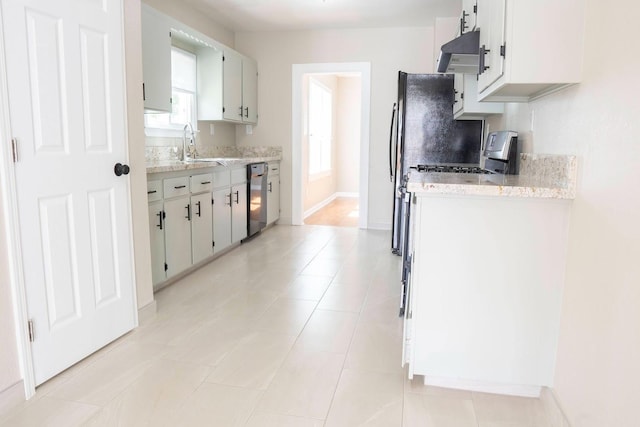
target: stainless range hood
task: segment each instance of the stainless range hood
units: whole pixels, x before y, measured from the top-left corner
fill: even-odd
[[[438,67],[437,71],[441,73],[456,73],[477,74],[479,61],[479,31],[470,31],[443,45],[438,59]]]

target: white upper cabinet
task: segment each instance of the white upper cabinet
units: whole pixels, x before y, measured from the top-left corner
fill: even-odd
[[[462,11],[460,17],[460,23],[458,31],[458,35],[460,35],[475,30],[476,24],[476,8],[477,0],[463,0],[462,5]]]
[[[564,0],[560,2],[552,0],[523,1],[519,0],[477,0],[477,28],[480,32],[480,63],[478,87],[480,101],[526,102],[532,99],[579,82],[582,74],[585,4],[584,0]]]
[[[257,83],[258,77],[257,62],[251,58],[243,57],[242,68],[242,76],[243,120],[245,123],[256,124],[258,120],[257,107]]]
[[[497,114],[502,114],[504,111],[504,103],[500,102],[478,102],[478,88],[477,75],[467,74],[457,74],[454,75],[454,83],[455,99],[453,107],[454,119],[461,120],[484,120],[488,115]]]
[[[243,118],[242,91],[242,57],[236,52],[229,50],[225,50],[223,58],[223,93],[224,119],[228,120],[241,122]]]
[[[219,49],[208,47],[203,47],[197,50],[198,64],[198,120],[224,121],[253,124],[257,123],[257,65],[255,61],[240,54],[230,49]]]
[[[153,9],[143,4],[141,12],[142,38],[143,87],[143,95],[145,112],[171,112],[171,43],[170,26],[164,17]]]

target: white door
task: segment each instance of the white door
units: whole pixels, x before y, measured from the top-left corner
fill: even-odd
[[[18,160],[15,166],[21,243],[28,315],[33,322],[35,337],[32,347],[35,379],[38,385],[135,327],[134,278],[132,273],[130,198],[128,177],[114,175],[114,163],[127,161],[121,0],[0,0],[6,55],[11,132],[18,142]]]
[[[257,62],[248,58],[243,58],[242,63],[242,87],[243,121],[250,123],[257,123],[258,116],[257,115],[257,81],[258,77],[257,72]]]
[[[478,88],[481,93],[488,87],[495,82],[503,75],[504,63],[504,58],[500,53],[501,46],[505,45],[506,19],[506,0],[482,0],[478,5],[477,24],[480,30],[480,39],[479,43],[485,54],[480,53],[484,58],[484,69],[480,71],[478,79]]]
[[[232,51],[225,51],[223,63],[223,95],[224,119],[236,121],[242,121],[243,116],[242,99],[242,57],[238,54]]]

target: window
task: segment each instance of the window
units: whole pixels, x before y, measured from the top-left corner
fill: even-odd
[[[308,114],[309,130],[309,175],[316,175],[330,172],[331,168],[332,120],[332,94],[330,90],[314,79],[310,79],[309,84],[309,110]]]
[[[195,127],[197,122],[196,105],[196,85],[197,77],[196,56],[191,53],[173,46],[171,54],[172,90],[172,113],[149,114],[145,114],[145,127],[148,135],[159,136],[172,136],[181,135],[184,127],[186,123],[190,123]]]

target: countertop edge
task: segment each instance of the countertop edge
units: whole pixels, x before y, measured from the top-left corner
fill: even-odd
[[[409,182],[407,186],[407,191],[413,193],[418,197],[432,194],[445,195],[466,195],[523,198],[557,199],[566,200],[571,200],[575,199],[575,190],[572,188],[557,188],[529,186],[489,185],[478,185],[443,183],[413,183]]]
[[[164,161],[148,163],[146,165],[146,174],[152,174],[166,172],[170,172],[190,170],[207,168],[224,167],[244,166],[250,163],[261,162],[283,161],[280,156],[274,156],[272,157],[250,157],[238,159],[228,160],[226,165],[221,165],[215,162],[208,162],[186,163],[179,161]]]

